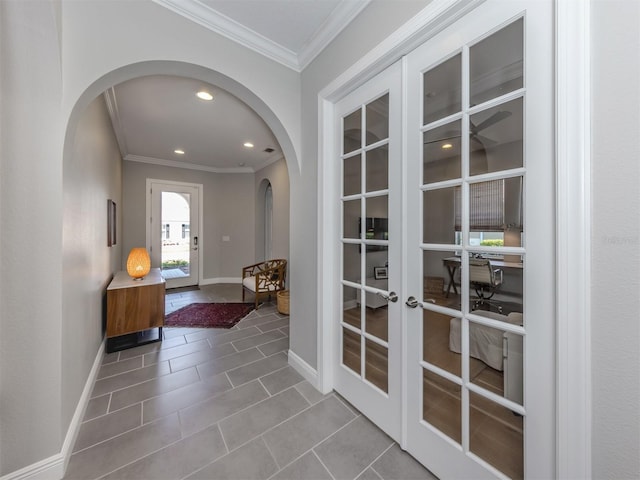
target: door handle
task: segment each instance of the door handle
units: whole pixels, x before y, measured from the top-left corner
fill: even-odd
[[[405,303],[408,307],[413,308],[419,307],[417,306],[423,307],[424,305],[423,303],[418,301],[415,297],[411,296],[410,296]],[[437,302],[433,299],[426,299],[425,302],[429,302],[435,304]]]
[[[394,303],[398,301],[398,296],[395,292],[391,291],[388,295],[382,292],[376,292],[376,294],[380,296],[386,300]]]
[[[416,297],[410,296],[405,303],[408,307],[413,308],[415,308],[419,306],[420,305],[421,307],[421,303],[415,298]]]

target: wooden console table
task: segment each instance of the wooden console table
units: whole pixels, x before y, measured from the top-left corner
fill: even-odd
[[[141,280],[134,280],[124,271],[117,272],[107,289],[107,353],[144,344],[162,339],[162,328],[164,324],[165,306],[165,280],[162,276],[159,268],[153,268],[146,277]],[[158,328],[158,338],[150,338],[150,330]]]

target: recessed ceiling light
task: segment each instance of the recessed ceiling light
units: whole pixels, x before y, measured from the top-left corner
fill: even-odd
[[[453,145],[449,143],[447,143],[441,146],[442,149],[449,149],[453,147]]]
[[[253,148],[254,146],[254,144],[250,142],[246,142],[242,145],[244,145],[244,147],[249,148]]]
[[[206,101],[210,101],[213,99],[213,95],[208,92],[203,90],[196,93],[197,97],[201,99]]]
[[[245,166],[245,162],[240,162],[239,165],[240,166],[242,167]]]
[[[176,149],[175,151],[174,149],[174,153],[178,154],[179,155],[184,155],[185,153],[185,151],[181,149]]]

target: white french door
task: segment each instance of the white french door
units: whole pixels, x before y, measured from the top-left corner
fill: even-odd
[[[147,179],[148,203],[147,241],[150,252],[152,267],[159,267],[165,280],[167,288],[173,288],[198,285],[199,281],[200,245],[199,231],[200,227],[201,185]]]
[[[401,70],[399,62],[336,104],[336,138],[340,139],[336,154],[341,164],[341,222],[340,247],[343,259],[341,277],[342,294],[339,325],[335,330],[336,353],[334,374],[335,388],[349,399],[359,399],[357,407],[395,438],[399,438],[401,423],[401,332],[397,326],[403,306],[393,289],[398,288],[401,277],[401,151],[400,126],[401,122],[400,97]]]
[[[553,3],[545,1],[494,1],[486,1],[403,58],[402,77],[396,64],[335,105],[342,171],[341,285],[343,293],[340,323],[336,333],[335,388],[440,478],[552,478],[555,474],[555,313],[553,91]],[[369,116],[380,110],[372,105],[383,94],[387,95],[388,135],[379,137],[367,131]],[[367,162],[381,145],[389,147],[383,166]],[[387,302],[393,290],[401,301]],[[380,271],[388,273],[388,279],[375,278]]]

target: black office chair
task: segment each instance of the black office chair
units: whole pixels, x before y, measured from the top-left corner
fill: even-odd
[[[489,259],[481,258],[470,258],[469,263],[469,277],[470,285],[474,288],[477,295],[474,305],[474,309],[477,309],[479,305],[485,304],[489,306],[493,305],[497,308],[499,313],[502,313],[502,306],[497,302],[489,300],[494,296],[496,290],[503,284],[503,273],[501,269],[494,269],[491,264]]]

